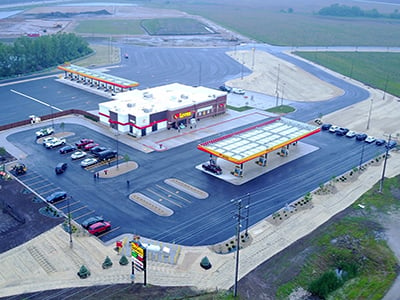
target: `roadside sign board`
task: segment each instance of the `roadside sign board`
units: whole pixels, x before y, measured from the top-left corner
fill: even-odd
[[[146,259],[145,261],[146,255],[146,248],[142,247],[142,246],[139,242],[133,241],[131,243],[131,250],[132,260],[136,268],[142,271],[145,271],[146,269]]]

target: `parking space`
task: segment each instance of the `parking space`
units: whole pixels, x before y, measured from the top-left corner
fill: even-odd
[[[198,140],[166,151],[149,153],[139,151],[119,140],[119,164],[124,164],[126,157],[137,162],[138,168],[118,176],[103,176],[94,179],[94,173],[101,173],[117,164],[116,159],[85,168],[79,166],[82,159],[72,160],[69,154],[58,154],[58,148],[47,149],[34,141],[34,129],[12,134],[8,139],[27,153],[27,157],[21,161],[28,167],[27,173],[19,178],[44,198],[56,190],[66,190],[70,198],[58,202],[54,205],[65,213],[69,210],[74,220],[79,223],[90,217],[99,215],[112,224],[112,229],[99,237],[106,242],[128,233],[136,233],[148,238],[165,242],[192,245],[212,244],[228,238],[233,235],[235,226],[232,214],[233,207],[230,200],[238,196],[250,193],[252,209],[250,225],[257,222],[317,187],[321,183],[341,174],[359,164],[361,155],[364,161],[374,157],[385,149],[374,144],[358,143],[351,139],[322,132],[306,139],[307,146],[317,150],[306,153],[280,167],[274,169],[241,185],[236,186],[195,168],[208,159],[207,155],[196,149]],[[90,138],[100,145],[111,148],[116,148],[116,141],[113,137],[77,124],[66,123],[64,131],[69,133],[67,143],[74,144],[82,138]],[[174,212],[170,215],[162,216],[130,199],[130,194],[139,193]],[[168,180],[178,181],[185,185],[203,192],[208,196],[201,198],[167,182]],[[68,162],[68,168],[64,174],[56,175],[53,169],[58,162]],[[56,134],[60,132],[59,123],[55,124]],[[277,161],[286,159],[275,157]]]

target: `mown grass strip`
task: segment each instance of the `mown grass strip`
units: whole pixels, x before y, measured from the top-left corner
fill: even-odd
[[[295,52],[295,54],[306,59],[328,68],[339,73],[362,82],[372,87],[377,88],[393,95],[400,96],[399,74],[400,66],[400,53],[382,52]]]

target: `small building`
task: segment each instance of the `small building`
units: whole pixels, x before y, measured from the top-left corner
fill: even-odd
[[[112,101],[104,102],[99,104],[99,109],[100,121],[107,124],[122,133],[127,133],[133,136],[138,137],[144,136],[157,131],[165,129],[174,129],[178,130],[188,127],[196,127],[196,122],[204,118],[225,113],[226,109],[227,93],[222,91],[200,86],[196,87],[188,86],[176,83],[166,85],[142,90],[137,90],[129,91],[115,95]]]

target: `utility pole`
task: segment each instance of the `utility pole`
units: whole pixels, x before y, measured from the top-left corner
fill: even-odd
[[[242,199],[238,199],[236,203],[237,207],[237,212],[235,216],[237,218],[236,233],[236,252],[235,271],[234,292],[233,296],[236,298],[237,296],[238,272],[239,274],[239,259],[240,245],[240,241],[241,235],[240,237],[241,227],[241,221],[243,218],[242,213],[241,215],[242,209]],[[247,230],[248,224],[249,204],[244,207],[246,210],[247,208],[246,225],[246,238],[248,233]],[[247,196],[248,202],[249,203],[250,199],[250,195],[248,192]],[[232,203],[235,200],[231,200]]]
[[[236,240],[237,238],[236,251],[236,255],[235,274],[234,291],[234,295],[233,295],[236,299],[237,295],[237,291],[238,275],[239,263],[240,237],[241,217],[241,210],[242,206],[241,203],[241,199],[239,199],[237,203],[238,208],[238,212],[236,216],[237,218],[237,229],[236,235],[237,233]]]
[[[389,136],[388,142],[386,146],[386,152],[385,156],[383,169],[382,174],[381,180],[380,181],[380,185],[379,192],[382,193],[384,180],[386,167],[388,155],[389,153],[389,146],[391,139],[391,133]]]

